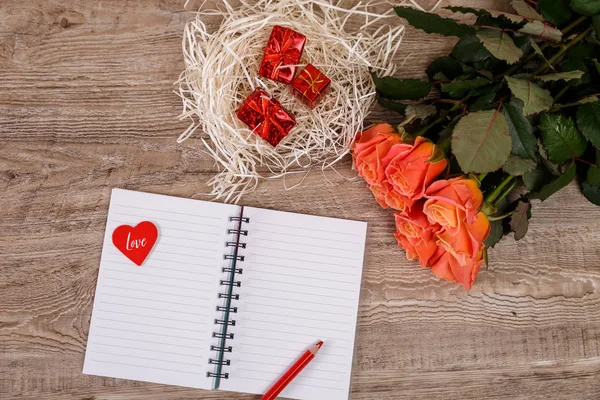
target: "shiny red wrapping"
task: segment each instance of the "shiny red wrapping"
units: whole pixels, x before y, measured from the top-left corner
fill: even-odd
[[[259,75],[273,80],[289,84],[294,77],[296,70],[296,65],[300,60],[306,40],[305,36],[290,29],[279,26],[274,26],[266,47],[259,71]]]
[[[320,99],[325,93],[331,84],[331,80],[310,63],[292,82],[292,86],[296,94],[300,97],[302,101],[312,109],[314,108]]]
[[[237,112],[237,117],[259,136],[275,147],[289,132],[294,127],[296,123],[294,116],[284,109],[278,101],[270,97],[267,93],[260,89],[256,89],[241,105]]]

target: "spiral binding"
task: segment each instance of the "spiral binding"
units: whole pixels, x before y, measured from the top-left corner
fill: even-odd
[[[245,256],[237,254],[239,249],[246,249],[247,243],[240,243],[240,236],[248,236],[248,230],[242,229],[242,223],[249,223],[251,218],[243,217],[243,206],[239,216],[229,218],[229,222],[237,221],[237,227],[234,229],[227,229],[227,234],[235,235],[235,241],[227,241],[224,246],[233,248],[233,254],[225,254],[223,258],[231,261],[230,267],[223,267],[222,272],[228,274],[227,279],[220,280],[220,285],[226,287],[226,293],[218,293],[218,299],[225,299],[225,304],[216,307],[216,311],[224,313],[224,319],[215,319],[214,323],[222,327],[220,332],[213,332],[211,337],[219,339],[219,346],[211,345],[210,350],[217,352],[218,358],[209,358],[209,364],[216,365],[216,372],[207,372],[207,377],[215,378],[215,388],[218,388],[220,379],[228,379],[230,374],[222,371],[222,367],[231,365],[231,360],[223,358],[225,353],[232,353],[233,347],[226,344],[227,340],[234,340],[234,334],[227,332],[229,326],[235,326],[236,320],[230,318],[230,314],[237,313],[238,308],[231,305],[231,301],[240,299],[239,294],[233,293],[233,287],[241,287],[241,281],[235,279],[236,275],[242,275],[243,269],[238,267],[237,263],[245,260]]]

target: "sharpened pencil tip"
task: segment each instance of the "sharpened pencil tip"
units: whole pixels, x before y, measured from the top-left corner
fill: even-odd
[[[319,341],[308,350],[314,355],[316,355],[319,351],[322,345],[323,345],[323,341]]]

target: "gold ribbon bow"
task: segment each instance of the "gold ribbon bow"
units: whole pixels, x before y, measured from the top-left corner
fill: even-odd
[[[306,70],[301,74],[298,77],[298,79],[302,80],[308,84],[310,86],[303,92],[303,96],[306,96],[306,93],[310,90],[315,94],[319,94],[319,89],[317,85],[321,84],[321,83],[325,82],[325,78],[319,79],[323,76],[321,72],[314,78],[312,76],[310,72],[311,71]],[[305,76],[304,72],[305,72],[308,77]]]

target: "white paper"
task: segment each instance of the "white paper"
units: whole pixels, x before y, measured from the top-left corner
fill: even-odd
[[[240,295],[235,327],[231,330],[236,336],[229,343],[234,349],[229,356],[232,366],[224,368],[230,378],[222,382],[220,389],[261,394],[265,392],[304,351],[320,340],[325,341],[322,349],[311,363],[282,393],[282,397],[307,400],[338,400],[348,399],[366,234],[366,223],[296,214],[246,207],[243,214],[251,220],[243,226],[250,233],[241,240],[247,244],[246,249],[239,249],[245,260],[237,265],[243,268],[243,274],[238,277],[242,284],[238,291]]]
[[[214,329],[215,307],[223,301],[216,297],[220,289],[219,281],[223,276],[220,268],[229,264],[222,257],[228,251],[223,244],[231,238],[226,229],[231,226],[228,217],[238,214],[239,206],[229,205],[115,189],[112,194],[108,216],[83,372],[87,374],[209,389],[213,381],[205,375],[215,368],[207,363],[214,354],[209,350]],[[114,228],[124,224],[134,226],[145,220],[153,222],[158,227],[158,240],[142,267],[138,267],[117,250],[111,241]]]

